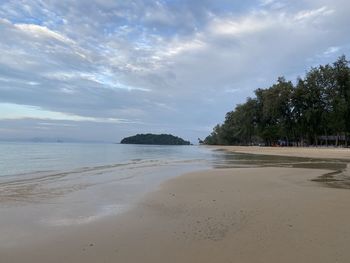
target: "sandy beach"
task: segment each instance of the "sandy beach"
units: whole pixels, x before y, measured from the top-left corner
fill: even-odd
[[[310,180],[330,171],[324,170],[274,167],[263,168],[219,169],[186,174],[163,183],[157,191],[148,194],[134,207],[122,215],[111,217],[86,225],[51,229],[44,238],[32,237],[32,242],[22,247],[10,248],[0,251],[1,262],[115,262],[131,263],[140,262],[273,262],[348,262],[350,255],[349,245],[350,241],[350,230],[347,226],[350,219],[350,190],[331,188]]]
[[[328,147],[330,148],[320,147],[269,147],[247,146],[206,146],[213,149],[226,150],[232,152],[252,154],[268,155],[279,156],[302,157],[309,158],[316,158],[337,159],[350,160],[350,148],[334,148]]]
[[[0,132],[0,263],[350,263],[350,0],[258,0],[254,1],[204,0],[123,0],[0,0]]]

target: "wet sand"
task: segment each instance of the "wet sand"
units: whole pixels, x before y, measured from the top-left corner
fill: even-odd
[[[45,235],[33,236],[30,242],[22,246],[9,247],[5,249],[0,248],[0,262],[53,262],[121,262],[125,263],[144,262],[270,262],[348,262],[350,257],[350,229],[347,225],[350,221],[350,190],[325,187],[321,184],[310,180],[330,171],[324,170],[277,167],[258,167],[260,168],[220,169],[187,174],[170,180],[162,184],[158,190],[149,194],[132,209],[121,215],[109,217],[87,225],[51,228]]]
[[[227,150],[228,151],[240,153],[255,154],[265,155],[286,156],[295,157],[316,158],[339,159],[350,160],[350,148],[335,148],[313,147],[269,147],[247,146],[206,146],[215,149]]]

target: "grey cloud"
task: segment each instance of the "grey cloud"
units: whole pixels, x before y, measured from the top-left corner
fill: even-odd
[[[189,137],[193,140],[208,133],[210,126],[222,120],[226,111],[231,110],[235,104],[244,101],[247,96],[252,96],[254,89],[270,85],[280,74],[292,79],[303,74],[306,69],[318,63],[329,63],[342,53],[350,54],[349,18],[350,4],[344,0],[265,1],[246,1],[240,4],[229,1],[113,1],[109,0],[83,1],[35,1],[23,0],[19,1],[5,1],[0,8],[0,34],[6,36],[0,40],[1,55],[0,60],[0,102],[37,106],[47,110],[88,117],[125,119],[139,124],[98,124],[78,123],[74,131],[68,126],[62,126],[62,132],[76,136],[88,126],[90,130],[86,137],[92,138],[101,137],[112,139],[135,132],[152,131],[178,132],[185,137]],[[35,120],[27,121],[6,121],[7,128],[17,125],[36,127]],[[53,132],[48,125],[41,129],[29,129],[28,134]],[[106,132],[106,127],[114,132]]]

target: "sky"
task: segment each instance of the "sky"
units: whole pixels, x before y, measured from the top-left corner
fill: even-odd
[[[209,134],[214,125],[223,121],[226,113],[250,96],[254,96],[254,89],[270,87],[281,75],[293,81],[313,66],[334,62],[342,53],[350,57],[350,0],[257,0],[249,1],[227,0],[165,0],[161,1],[117,0],[0,0],[0,139],[20,139],[43,138],[117,142],[124,137],[138,133],[170,133],[195,142]]]

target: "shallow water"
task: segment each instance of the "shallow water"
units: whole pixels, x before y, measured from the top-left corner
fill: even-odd
[[[115,165],[136,164],[140,162],[151,161],[175,161],[201,159],[210,159],[211,152],[203,148],[187,146],[158,146],[136,145],[108,144],[56,143],[0,143],[0,177],[11,175],[23,175],[33,173],[33,174],[48,171],[57,171],[78,169],[85,168],[101,167],[107,165]]]
[[[211,167],[211,163],[223,153],[216,153],[202,147],[190,146],[157,146],[135,145],[101,144],[31,143],[0,143],[0,246],[10,246],[25,242],[30,242],[32,235],[45,235],[55,228],[87,224],[128,210],[132,204],[145,193],[153,190],[162,182],[172,177],[187,172]]]

